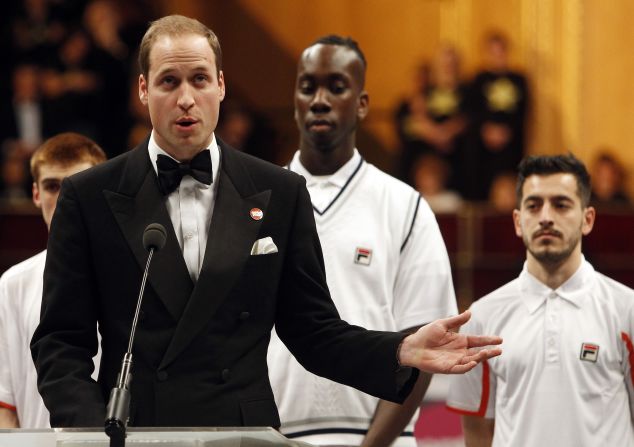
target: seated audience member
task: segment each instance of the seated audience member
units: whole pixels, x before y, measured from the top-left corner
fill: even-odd
[[[129,125],[125,118],[128,105],[128,93],[129,85],[128,80],[131,74],[132,61],[128,45],[123,40],[121,34],[124,25],[120,9],[123,4],[118,5],[112,0],[93,0],[85,6],[82,23],[93,46],[90,57],[94,59],[92,63],[97,69],[101,77],[102,85],[98,94],[100,113],[96,116],[101,124],[99,130],[99,142],[106,152],[108,158],[112,158],[122,152],[127,147],[126,134]],[[136,87],[131,90],[136,91]]]
[[[44,126],[45,122],[44,109],[41,99],[39,83],[39,68],[30,62],[19,62],[11,74],[11,95],[0,102],[0,163],[1,167],[0,184],[0,198],[11,201],[21,201],[30,197],[31,186],[28,177],[28,162],[33,152],[41,142],[45,134]]]
[[[107,109],[105,100],[106,80],[109,71],[100,59],[101,53],[95,47],[87,32],[81,28],[74,28],[66,36],[58,49],[47,57],[46,63],[41,72],[41,83],[44,100],[51,132],[58,133],[69,131],[78,132],[98,141],[102,136],[101,130],[109,120],[116,121],[118,117],[103,118],[102,113]],[[112,132],[112,127],[107,130]]]
[[[248,139],[253,129],[253,120],[252,115],[239,101],[233,101],[226,99],[222,105],[223,113],[219,118],[217,130],[219,137],[233,148],[244,151]]]
[[[17,203],[29,199],[28,190],[27,186],[28,180],[27,170],[24,159],[16,150],[13,150],[4,157],[0,157],[0,198],[10,203]]]
[[[431,63],[424,61],[417,66],[414,72],[412,90],[398,105],[395,112],[395,126],[399,141],[400,157],[397,172],[397,177],[406,182],[411,182],[411,170],[413,162],[423,149],[423,143],[421,140],[421,133],[419,122],[426,120],[426,112],[425,96],[430,84]]]
[[[466,126],[465,115],[466,94],[467,90],[461,79],[459,54],[453,46],[445,45],[439,49],[427,76],[427,71],[424,64],[417,79],[418,89],[411,97],[400,106],[396,114],[397,128],[401,140],[402,150],[400,165],[401,175],[408,184],[414,185],[411,169],[414,161],[421,155],[432,153],[444,159],[451,168],[451,177],[447,179],[450,188],[459,188],[461,184],[460,180],[462,137]]]
[[[591,168],[592,188],[591,200],[594,206],[625,206],[632,204],[627,194],[625,186],[626,180],[626,173],[625,169],[617,157],[606,151],[602,151],[596,158]]]
[[[265,118],[259,115],[243,103],[235,99],[229,98],[225,98],[222,105],[222,113],[220,114],[216,131],[219,137],[229,145],[234,148],[267,161],[275,163],[278,162],[276,150],[276,137],[275,133]]]
[[[447,180],[450,174],[450,168],[445,160],[433,154],[427,154],[421,156],[414,164],[412,178],[414,179],[415,187],[424,198],[435,213],[455,213],[462,207],[463,203],[461,196],[457,192],[447,188]]]
[[[46,57],[61,41],[66,33],[67,25],[67,19],[61,11],[61,6],[72,2],[63,2],[44,0],[27,0],[20,2],[8,2],[8,4],[17,4],[11,21],[9,34],[13,51],[20,57],[26,56],[41,59]]]
[[[492,183],[496,176],[503,172],[515,170],[524,153],[526,119],[529,93],[526,78],[522,73],[511,69],[509,57],[509,42],[504,34],[493,32],[486,36],[484,43],[485,59],[486,65],[476,76],[469,89],[468,107],[470,127],[465,148],[465,160],[470,169],[465,171],[467,187],[464,196],[470,200],[486,200]]]
[[[46,124],[46,118],[41,97],[39,67],[29,62],[20,62],[13,70],[11,76],[11,96],[0,102],[0,140],[1,150],[5,155],[9,152],[18,152],[22,154],[26,163],[36,148],[41,144],[47,133]]]
[[[516,203],[516,197],[515,188],[517,177],[513,172],[504,172],[496,175],[490,187],[488,205],[495,211],[501,213],[510,213],[515,209]]]
[[[572,155],[527,157],[520,165],[517,186],[517,208],[512,212],[515,231],[526,247],[526,261],[520,276],[471,305],[472,319],[461,329],[471,334],[496,332],[504,337],[505,355],[484,362],[463,376],[452,377],[447,406],[462,414],[466,446],[588,446],[634,446],[634,428],[632,414],[634,399],[633,371],[634,291],[596,271],[582,254],[582,238],[592,231],[595,220],[595,210],[590,204],[590,178],[584,165]]]
[[[127,104],[127,120],[128,128],[126,132],[127,148],[135,147],[145,140],[152,130],[152,126],[148,109],[139,101],[137,84],[139,73],[134,74],[136,75],[130,77],[129,84],[129,90]]]
[[[86,6],[83,16],[83,23],[86,29],[89,33],[96,47],[108,53],[115,59],[128,62],[129,54],[129,50],[126,44],[121,37],[120,32],[123,25],[120,13],[115,3],[111,0],[93,0]]]
[[[42,292],[42,280],[46,255],[46,250],[5,271],[0,280],[0,428],[49,428],[49,415],[37,390],[36,374],[29,348],[31,338],[39,322]],[[105,161],[105,153],[91,140],[76,133],[63,133],[49,139],[38,148],[31,159],[32,189],[33,201],[37,207],[41,209],[44,220],[49,228],[55,208],[62,180],[68,176]]]

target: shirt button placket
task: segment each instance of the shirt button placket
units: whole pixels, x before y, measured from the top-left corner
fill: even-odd
[[[180,210],[183,240],[183,255],[190,275],[195,282],[198,276],[199,252],[198,237],[198,230],[196,218],[195,205],[194,182],[193,178],[186,176],[182,181],[179,190]]]
[[[559,309],[560,300],[557,299],[557,294],[551,291],[546,302],[545,329],[545,340],[546,363],[559,363],[559,348],[558,344],[559,336],[559,329],[557,316]]]

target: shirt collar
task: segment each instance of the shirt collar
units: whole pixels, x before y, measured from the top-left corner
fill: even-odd
[[[334,174],[323,176],[314,176],[303,166],[300,160],[300,154],[299,149],[294,155],[292,160],[289,164],[289,170],[301,175],[306,179],[307,187],[320,183],[327,182],[339,188],[343,188],[348,180],[354,173],[361,159],[358,149],[354,148],[352,157],[340,168]]]
[[[175,159],[156,144],[154,129],[152,130],[149,142],[148,143],[148,153],[155,173],[158,175],[158,173],[156,161],[159,154],[165,155],[175,160]],[[212,134],[212,141],[207,147],[210,151],[212,166],[212,182],[215,182],[218,177],[220,161],[220,151],[215,138],[215,134]],[[203,183],[195,182],[202,188],[208,189],[212,185],[207,185]]]
[[[594,276],[594,269],[590,263],[588,263],[582,255],[582,261],[580,266],[574,274],[565,282],[561,286],[554,290],[550,288],[541,282],[534,276],[528,272],[526,262],[520,275],[520,286],[522,299],[531,314],[535,312],[548,298],[554,294],[559,297],[577,307],[581,308],[586,300],[592,293],[591,287]]]

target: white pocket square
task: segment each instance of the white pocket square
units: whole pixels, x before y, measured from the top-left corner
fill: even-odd
[[[273,241],[271,237],[266,237],[261,239],[256,240],[253,245],[251,251],[251,255],[262,255],[276,253],[278,252],[277,246]]]

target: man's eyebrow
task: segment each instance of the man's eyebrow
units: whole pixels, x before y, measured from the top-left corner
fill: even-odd
[[[193,68],[192,71],[198,71],[211,72],[214,70],[210,70],[208,66],[204,65],[198,65]]]
[[[156,78],[160,78],[164,76],[173,72],[174,70],[174,68],[170,68],[165,68],[156,73]]]
[[[566,195],[557,195],[550,198],[551,200],[564,201],[569,201],[574,202],[574,198],[571,197]]]
[[[341,72],[334,72],[328,75],[329,79],[338,80],[346,80],[346,82],[351,77],[345,73]]]
[[[543,200],[545,199],[541,196],[535,195],[528,195],[530,196],[526,196],[523,200],[523,202],[534,201],[539,200]]]
[[[534,201],[556,200],[557,201],[573,201],[575,200],[571,197],[563,194],[558,194],[558,195],[546,197],[538,195],[530,195],[524,198],[523,202]]]

